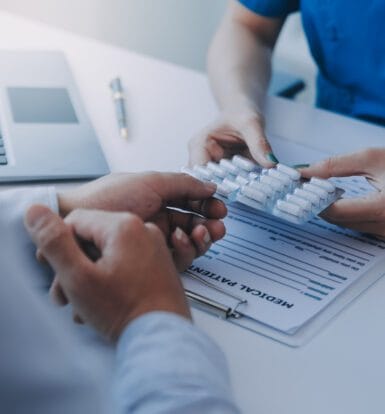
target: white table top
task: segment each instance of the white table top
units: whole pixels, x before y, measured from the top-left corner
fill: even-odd
[[[0,49],[32,49],[61,50],[66,53],[91,118],[113,171],[176,170],[187,162],[187,142],[191,135],[215,117],[216,109],[204,75],[142,56],[5,13],[0,13]],[[307,345],[301,348],[293,349],[198,311],[194,312],[196,323],[205,330],[221,344],[228,358],[236,396],[244,413],[349,414],[380,411],[385,402],[385,357],[383,353],[385,349],[385,279],[382,279],[357,299]],[[369,146],[381,146],[385,141],[385,129],[351,120],[277,98],[271,98],[268,103],[267,119],[270,132],[327,152],[343,152]],[[119,137],[108,84],[115,75],[120,75],[128,93],[128,108],[131,128],[130,139],[126,142]]]

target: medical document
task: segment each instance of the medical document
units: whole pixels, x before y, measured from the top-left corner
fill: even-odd
[[[368,270],[385,257],[385,241],[348,230],[329,224],[318,217],[305,225],[295,225],[239,204],[230,204],[228,208],[229,213],[225,221],[227,233],[224,239],[215,244],[207,254],[194,262],[189,271],[200,278],[247,302],[236,307],[238,311],[272,328],[290,335],[294,333],[325,308],[345,290],[360,278],[364,277]],[[275,138],[270,140],[283,152],[281,158],[286,163],[295,163],[298,159],[290,159],[291,154],[296,156],[300,153],[306,161],[312,162],[327,155]],[[363,177],[352,177],[332,180],[347,191],[344,197],[354,197],[361,196],[374,190]],[[185,287],[197,293],[221,302],[220,293],[210,289],[203,283],[192,283],[190,276],[184,276]]]

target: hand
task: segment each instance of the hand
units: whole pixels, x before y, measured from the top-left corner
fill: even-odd
[[[383,237],[385,236],[385,149],[377,148],[379,149],[369,149],[348,155],[333,157],[322,162],[300,170],[303,176],[308,178],[315,176],[323,178],[349,176],[365,176],[371,184],[379,191],[362,198],[352,199],[341,199],[328,208],[322,215],[327,221],[341,226],[350,228],[358,231],[372,234]]]
[[[158,173],[145,173],[141,174],[114,174],[58,195],[60,213],[64,217],[76,208],[97,209],[111,211],[130,212],[138,215],[146,222],[150,221],[156,224],[161,228],[174,251],[174,256],[178,270],[184,270],[196,256],[204,254],[212,243],[223,237],[225,233],[224,224],[218,220],[226,216],[226,208],[222,202],[210,198],[215,191],[215,186],[210,184],[204,184],[195,179],[184,174]],[[183,214],[167,207],[176,207],[191,211],[200,215],[192,214]]]
[[[272,167],[278,162],[266,137],[264,129],[264,120],[261,115],[253,113],[254,114],[236,114],[222,115],[220,119],[215,123],[207,128],[191,140],[189,144],[190,165],[201,164],[205,164],[209,161],[218,161],[223,158],[229,158],[237,154],[253,159],[259,164],[266,168]]]
[[[35,243],[55,272],[56,278],[65,296],[73,306],[74,312],[80,320],[93,326],[109,339],[116,340],[130,321],[148,312],[157,311],[172,312],[190,319],[190,314],[179,277],[166,244],[164,236],[155,224],[146,224],[137,216],[130,213],[112,213],[97,211],[77,210],[70,214],[64,221],[46,207],[34,206],[29,209],[25,218],[26,227]],[[100,257],[96,262],[92,262],[78,245],[76,237],[94,243],[100,252]]]

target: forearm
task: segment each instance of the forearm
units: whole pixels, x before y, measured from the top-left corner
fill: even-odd
[[[238,22],[230,15],[226,16],[213,40],[208,57],[208,72],[214,94],[222,111],[229,112],[262,113],[266,94],[271,75],[271,62],[272,48],[249,29]]]
[[[150,413],[184,414],[207,413],[235,414],[239,412],[235,406],[232,396],[226,362],[220,349],[208,338],[188,321],[175,315],[157,312],[145,315],[132,323],[126,330],[119,341],[117,359],[117,402],[121,413],[145,414]]]

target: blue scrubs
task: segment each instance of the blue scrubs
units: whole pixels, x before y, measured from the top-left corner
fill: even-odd
[[[313,57],[318,65],[319,71],[317,82],[318,89],[317,98],[317,105],[325,109],[385,125],[385,0],[238,0],[245,6],[256,13],[268,17],[285,17],[292,12],[301,11],[303,23]]]

